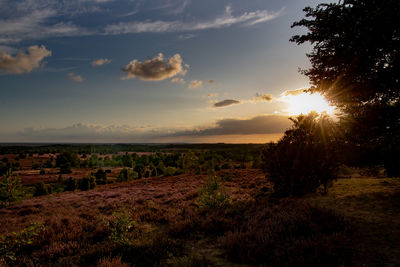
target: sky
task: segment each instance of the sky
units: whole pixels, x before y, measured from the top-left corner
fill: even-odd
[[[302,9],[306,6],[316,6],[320,1],[290,0],[145,0],[0,0],[0,142],[91,142],[136,143],[191,142],[262,143],[277,140],[290,125],[288,118],[309,105],[309,100],[295,99],[299,94],[304,96],[303,89],[309,87],[308,79],[297,71],[310,66],[306,54],[311,48],[310,44],[299,46],[288,41],[292,35],[306,32],[300,28],[291,29],[290,25],[304,16]]]

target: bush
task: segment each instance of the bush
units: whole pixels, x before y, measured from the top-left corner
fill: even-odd
[[[13,266],[12,262],[16,260],[16,254],[19,253],[22,248],[31,245],[36,237],[38,237],[40,233],[45,229],[42,223],[31,223],[30,226],[18,232],[13,232],[9,235],[0,235],[0,263],[6,262]]]
[[[117,182],[129,181],[132,180],[137,179],[139,178],[139,174],[135,171],[130,170],[126,168],[125,168],[121,170],[117,177]]]
[[[9,169],[3,177],[0,177],[0,207],[9,205],[12,203],[22,199],[24,195],[24,191],[22,186],[21,181],[17,176],[13,176],[12,172]]]
[[[47,195],[52,193],[52,189],[51,185],[46,185],[44,182],[40,182],[35,184],[35,189],[33,197],[34,196],[38,196]]]
[[[109,239],[121,245],[131,245],[136,233],[135,232],[136,222],[131,218],[131,214],[125,209],[121,209],[120,211],[112,213],[112,215],[110,218],[103,220],[108,230],[109,234]]]
[[[101,169],[100,169],[95,173],[94,174],[94,175],[96,179],[96,184],[103,185],[107,184],[107,173]]]
[[[276,146],[271,145],[264,151],[263,155],[264,163],[263,168],[266,173],[274,184],[274,191],[277,196],[300,196],[314,192],[322,184],[326,193],[336,175],[338,167],[333,144],[334,135],[333,128],[333,122],[324,115],[319,116],[314,111],[307,115],[301,115],[294,119],[292,128],[286,131],[283,137]]]
[[[205,182],[206,182],[202,189],[200,190],[199,197],[197,204],[200,209],[221,209],[225,208],[229,206],[231,202],[230,196],[226,193],[222,184],[217,176],[211,173],[208,178]]]
[[[90,189],[94,189],[96,185],[95,178],[92,176],[88,177],[83,177],[79,182],[79,189],[83,191],[86,191]]]
[[[65,191],[75,191],[77,187],[77,181],[71,177],[69,177],[69,178],[65,183]]]
[[[178,170],[176,167],[172,167],[170,166],[165,168],[163,173],[165,177],[166,176],[173,176],[177,174]]]

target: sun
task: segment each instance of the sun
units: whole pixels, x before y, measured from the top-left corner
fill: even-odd
[[[294,115],[307,114],[312,111],[316,111],[318,113],[322,113],[324,112],[331,116],[335,111],[335,107],[330,105],[327,101],[321,94],[317,93],[312,94],[306,93],[301,93],[296,95],[285,95],[281,97],[281,100],[289,105],[284,111],[290,115]]]

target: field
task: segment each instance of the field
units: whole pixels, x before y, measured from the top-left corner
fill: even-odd
[[[299,198],[274,198],[272,185],[261,169],[255,168],[260,160],[259,147],[246,149],[242,146],[219,150],[200,147],[195,150],[172,147],[168,150],[131,152],[112,151],[84,152],[77,154],[76,167],[67,168],[67,173],[60,175],[63,162],[55,159],[71,156],[63,151],[54,151],[47,153],[3,153],[2,164],[14,168],[14,175],[19,177],[26,192],[24,198],[0,209],[0,264],[14,266],[250,266],[258,265],[277,266],[395,266],[400,264],[400,180],[396,178],[387,178],[380,169],[359,169],[344,167],[328,194],[324,194],[322,188],[315,193]],[[85,177],[92,177],[98,184],[82,187]],[[67,189],[71,180],[76,185],[71,189]]]

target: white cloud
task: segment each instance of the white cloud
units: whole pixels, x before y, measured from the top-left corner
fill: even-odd
[[[164,60],[164,57],[162,53],[160,53],[155,57],[141,62],[135,59],[125,66],[122,70],[127,75],[121,78],[124,79],[133,79],[137,77],[142,80],[149,81],[159,81],[171,78],[177,75],[185,75],[187,71],[182,64],[183,62],[180,54],[176,54],[167,60]]]
[[[203,81],[197,80],[192,80],[189,85],[189,88],[193,89],[194,88],[198,88],[202,86],[203,85]]]
[[[93,60],[91,63],[92,66],[95,67],[101,66],[107,64],[111,63],[113,61],[110,59],[106,59],[100,58],[102,59]]]
[[[80,83],[84,81],[83,77],[80,75],[75,74],[71,72],[67,74],[67,77],[72,80],[76,82]]]
[[[28,47],[27,52],[21,50],[14,56],[8,53],[4,52],[0,52],[0,70],[8,74],[17,74],[28,73],[41,66],[43,59],[51,55],[51,51],[47,50],[45,46],[32,46]]]
[[[162,32],[171,32],[194,31],[218,28],[227,27],[236,24],[245,23],[248,25],[252,25],[268,21],[274,19],[280,15],[282,11],[272,12],[265,10],[259,10],[252,12],[246,12],[239,16],[233,16],[231,6],[227,6],[223,15],[211,20],[196,22],[170,21],[143,21],[123,22],[115,24],[110,24],[105,27],[105,34],[109,34],[113,35],[135,33],[151,32],[155,33]]]

